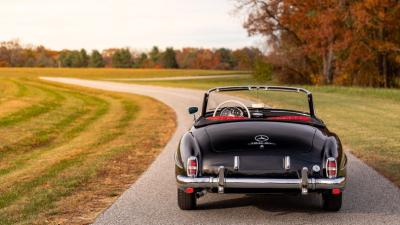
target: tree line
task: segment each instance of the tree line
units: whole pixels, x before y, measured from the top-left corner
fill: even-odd
[[[234,50],[223,48],[215,49],[193,48],[185,48],[178,50],[172,48],[168,48],[161,50],[155,46],[148,52],[137,52],[127,48],[114,48],[106,49],[101,52],[94,50],[88,53],[85,49],[75,50],[67,50],[57,51],[45,48],[44,46],[23,46],[16,40],[0,42],[0,67],[58,67],[81,68],[89,67],[96,68],[106,67],[121,68],[172,68],[195,69],[250,70],[255,66],[256,62],[264,60],[264,56],[260,50],[256,48],[245,48]]]
[[[286,82],[316,83],[371,86],[376,87],[400,87],[400,1],[395,0],[270,0],[237,0],[239,12],[243,12],[248,16],[244,25],[250,35],[260,34],[266,37],[270,51],[268,55],[268,61],[273,65],[275,73],[279,72],[278,78]]]

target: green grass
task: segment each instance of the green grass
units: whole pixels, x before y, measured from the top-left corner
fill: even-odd
[[[354,87],[326,86],[310,86],[296,85],[299,87],[303,87],[313,92],[317,116],[324,120],[330,130],[338,134],[346,148],[374,168],[400,186],[400,94],[400,90],[396,89],[381,89]],[[132,83],[150,85],[156,85],[172,87],[180,87],[200,89],[205,90],[213,87],[220,86],[260,84],[251,78],[217,78],[215,79],[189,80],[173,81],[129,81]],[[276,107],[291,108],[302,108],[304,105],[304,100],[299,98],[287,98],[286,95],[271,94],[266,97],[266,101],[270,104]],[[269,85],[279,85],[274,82]]]
[[[168,140],[175,127],[174,115],[168,107],[149,98],[140,96],[119,94],[45,82],[37,79],[30,69],[10,69],[19,73],[16,77],[0,69],[0,85],[2,89],[0,100],[0,224],[30,224],[59,223],[63,221],[74,221],[79,224],[92,222],[95,216],[105,208],[126,188],[144,171]],[[156,112],[162,112],[165,118],[156,118]],[[153,139],[153,135],[157,135],[159,139]],[[161,122],[166,126],[159,126]]]
[[[62,104],[63,96],[59,95],[58,93],[44,88],[39,88],[43,90],[41,91],[47,92],[48,97],[44,99],[40,102],[27,108],[17,111],[5,117],[0,119],[0,127],[10,126],[11,125],[16,124],[25,120],[28,120],[32,118],[48,112],[57,108]],[[16,97],[20,97],[25,95],[26,90],[24,90],[27,86],[19,86],[20,89],[18,91]]]

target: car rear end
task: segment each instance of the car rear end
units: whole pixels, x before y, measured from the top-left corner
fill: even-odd
[[[185,162],[187,170],[177,176],[177,182],[180,189],[187,193],[194,193],[199,197],[206,192],[219,193],[294,193],[305,195],[310,193],[321,193],[325,199],[330,199],[340,198],[340,206],[342,193],[346,183],[344,163],[341,156],[325,149],[329,145],[321,142],[328,140],[321,131],[311,126],[273,122],[268,123],[262,122],[248,122],[240,125],[243,132],[233,123],[222,124],[194,131],[193,135],[200,150],[199,154],[193,153]],[[329,203],[323,205],[332,206],[330,200],[325,200]],[[340,209],[337,205],[332,211]],[[267,134],[261,134],[260,130]]]

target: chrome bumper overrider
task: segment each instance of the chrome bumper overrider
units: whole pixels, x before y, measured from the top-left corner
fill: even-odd
[[[282,179],[260,178],[229,178],[225,177],[225,171],[222,166],[218,177],[191,177],[179,175],[177,176],[177,180],[178,186],[184,188],[188,187],[199,188],[217,188],[220,193],[224,193],[224,188],[254,188],[277,189],[299,189],[303,194],[307,194],[308,190],[329,189],[337,188],[344,189],[346,181],[345,177],[331,178],[333,179],[324,178],[320,179],[312,178],[307,178],[308,169],[303,167],[301,178],[295,179]]]

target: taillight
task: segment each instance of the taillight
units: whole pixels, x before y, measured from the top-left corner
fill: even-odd
[[[335,195],[340,195],[341,193],[341,189],[337,188],[333,188],[335,189],[332,189],[332,194]]]
[[[194,188],[193,187],[189,187],[185,189],[185,192],[189,194],[194,193]]]
[[[337,163],[336,159],[331,157],[332,158],[328,158],[326,164],[326,169],[327,177],[330,178],[335,178],[337,175]]]
[[[187,175],[192,177],[196,177],[198,172],[198,161],[196,157],[192,156],[188,158],[187,165]]]

